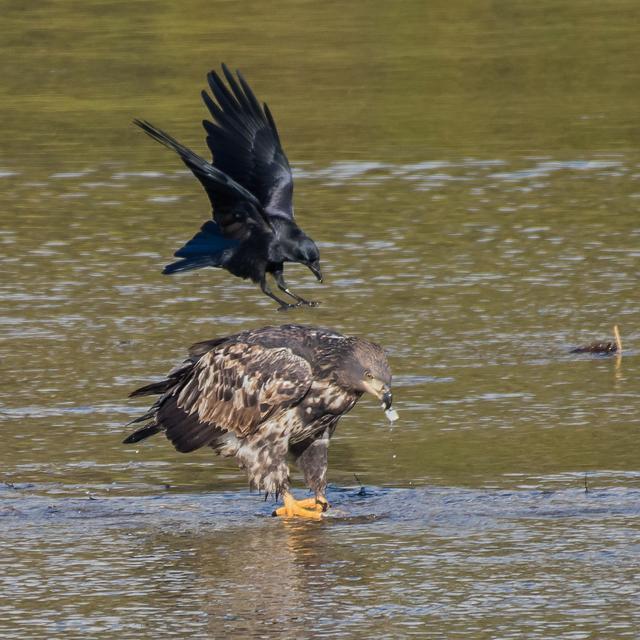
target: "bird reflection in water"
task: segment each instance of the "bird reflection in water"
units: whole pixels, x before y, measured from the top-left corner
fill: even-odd
[[[196,532],[189,535],[191,543],[186,556],[184,536],[162,535],[164,544],[181,550],[180,564],[183,571],[187,562],[193,584],[188,591],[203,594],[203,600],[183,603],[195,614],[207,616],[207,629],[211,638],[231,634],[244,637],[263,637],[271,632],[278,632],[278,637],[306,637],[318,614],[318,607],[324,599],[331,580],[332,558],[328,534],[330,527],[323,523],[292,519],[269,519],[269,526],[251,526],[220,531]]]

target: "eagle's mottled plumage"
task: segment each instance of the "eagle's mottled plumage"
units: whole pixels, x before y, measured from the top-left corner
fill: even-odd
[[[179,452],[188,452],[208,445],[223,456],[234,456],[242,468],[246,469],[252,486],[273,494],[288,493],[289,475],[286,459],[291,454],[303,472],[307,483],[317,496],[322,496],[326,486],[327,451],[330,438],[340,417],[350,410],[365,391],[373,392],[388,408],[391,404],[391,373],[384,351],[378,345],[356,337],[347,337],[326,329],[291,324],[247,331],[230,336],[193,345],[184,364],[173,370],[165,380],[145,386],[133,392],[132,396],[159,394],[159,398],[149,411],[135,421],[148,423],[127,438],[124,443],[136,442],[163,430]]]

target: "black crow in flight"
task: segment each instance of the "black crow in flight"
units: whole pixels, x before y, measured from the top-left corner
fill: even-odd
[[[207,75],[208,83],[215,100],[204,90],[202,97],[215,122],[202,121],[207,134],[206,142],[214,158],[212,164],[146,121],[133,121],[154,139],[175,151],[204,187],[213,208],[213,219],[204,223],[198,233],[174,254],[181,259],[165,267],[163,273],[168,274],[210,266],[223,268],[240,278],[249,278],[260,285],[263,292],[280,304],[280,310],[302,305],[316,306],[316,302],[306,300],[292,292],[284,281],[284,262],[296,262],[306,265],[321,282],[322,278],[317,245],[296,224],[293,213],[293,179],[287,158],[282,148],[274,120],[266,104],[261,105],[239,71],[236,79],[223,63],[222,68],[228,87],[214,70]],[[265,277],[270,273],[281,290],[297,302],[292,304],[276,296],[269,287]]]

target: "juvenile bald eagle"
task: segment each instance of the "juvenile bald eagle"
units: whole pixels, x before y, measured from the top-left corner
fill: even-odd
[[[174,254],[181,259],[166,266],[163,272],[168,274],[210,266],[222,268],[241,278],[249,278],[260,285],[263,292],[280,304],[281,309],[299,305],[317,305],[292,292],[284,280],[284,262],[296,262],[306,265],[318,280],[322,281],[317,245],[298,227],[294,219],[292,174],[272,116],[266,104],[261,105],[242,75],[237,71],[237,80],[223,63],[222,68],[227,85],[215,71],[208,73],[208,83],[215,100],[203,90],[202,98],[215,122],[202,121],[207,134],[206,142],[213,156],[213,163],[209,163],[169,135],[145,121],[133,120],[152,138],[175,151],[204,187],[212,206],[214,220],[205,222],[198,233]],[[267,283],[266,274],[272,274],[279,289],[295,300],[295,305],[274,295]]]
[[[159,394],[159,398],[147,413],[132,422],[149,422],[125,439],[123,443],[135,443],[163,430],[179,452],[189,452],[205,446],[211,446],[219,455],[235,457],[240,467],[247,471],[251,486],[284,499],[284,507],[276,510],[273,515],[300,516],[319,519],[328,505],[325,495],[328,447],[340,417],[352,409],[364,392],[369,392],[381,401],[390,419],[397,417],[392,409],[391,372],[383,349],[378,345],[356,337],[347,337],[326,329],[302,325],[289,324],[252,330],[192,345],[185,363],[168,374],[167,380],[150,384],[132,392],[131,397]],[[315,497],[301,501],[295,501],[289,490],[288,456],[293,457]]]

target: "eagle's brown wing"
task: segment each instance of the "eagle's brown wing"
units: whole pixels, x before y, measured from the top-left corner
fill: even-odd
[[[166,430],[167,435],[179,451],[188,451],[210,444],[226,432],[230,432],[240,439],[255,432],[264,421],[300,401],[310,388],[312,377],[310,364],[287,348],[266,348],[260,345],[238,342],[223,344],[202,356],[193,367],[189,375],[159,406],[156,420],[160,428]]]

